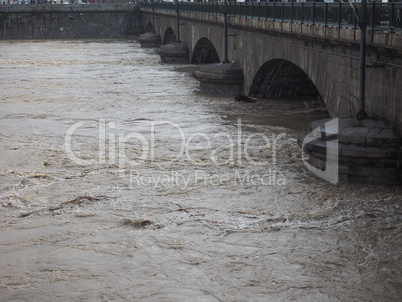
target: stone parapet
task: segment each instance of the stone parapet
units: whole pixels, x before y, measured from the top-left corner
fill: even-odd
[[[357,47],[360,43],[360,29],[352,27],[348,28],[328,26],[324,26],[309,24],[291,23],[268,20],[262,20],[234,17],[228,16],[228,26],[235,28],[240,28],[243,30],[249,30],[264,31],[272,33],[276,33],[296,35],[300,38],[320,40],[325,40],[332,44],[355,44]],[[402,55],[402,34],[379,31],[373,31],[367,30],[367,44],[377,47],[391,48],[400,55]],[[224,20],[223,15],[204,14],[182,11],[179,16],[183,19],[223,24]],[[158,10],[157,14],[176,17],[176,12],[171,10]],[[152,12],[150,8],[141,8],[142,11]]]

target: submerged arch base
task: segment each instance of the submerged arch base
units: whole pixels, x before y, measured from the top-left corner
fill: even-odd
[[[256,74],[250,89],[250,96],[265,98],[283,98],[307,96],[316,97],[322,98],[321,97],[317,89],[313,83],[302,69],[293,63],[289,61],[281,59],[273,59],[262,65]]]
[[[174,43],[178,42],[174,30],[170,27],[168,27],[165,32],[163,37],[163,41],[162,43],[163,45],[167,44]]]
[[[204,37],[204,38],[199,39],[194,48],[192,57],[191,62],[193,64],[212,64],[219,63],[220,61],[219,56],[216,49],[213,44],[210,40]]]

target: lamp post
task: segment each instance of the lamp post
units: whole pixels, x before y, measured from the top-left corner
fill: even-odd
[[[179,4],[179,0],[176,0],[176,4],[177,20],[177,37],[178,43],[181,43],[180,38],[180,17]]]
[[[152,32],[154,33],[156,32],[155,29],[155,9],[154,5],[155,7],[154,1],[156,0],[152,0],[151,4],[152,10],[152,30],[153,28]]]
[[[365,99],[365,80],[366,58],[366,39],[367,17],[367,0],[362,0],[360,19],[359,27],[360,27],[360,66],[360,80],[359,103],[359,110],[356,116],[358,120],[359,119],[363,119],[367,117],[364,107]]]
[[[224,0],[224,12],[223,10],[224,18],[224,56],[223,63],[227,63],[229,62],[228,57],[228,35],[227,18],[227,0]]]

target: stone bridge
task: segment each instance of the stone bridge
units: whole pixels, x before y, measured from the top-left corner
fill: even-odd
[[[317,4],[290,3],[277,5],[270,3],[269,6],[250,5],[240,14],[230,13],[228,17],[228,37],[227,52],[229,60],[237,62],[243,70],[244,78],[243,93],[250,96],[267,97],[316,96],[324,101],[332,117],[352,116],[358,111],[359,87],[359,50],[360,32],[355,25],[341,26],[341,20],[350,19],[338,10],[338,18],[329,11],[337,7],[323,4],[320,17]],[[211,11],[213,4],[179,3],[182,8],[200,6],[202,13],[181,9],[179,23],[177,18],[178,14],[173,3],[157,3],[154,16],[149,3],[142,3],[140,9],[133,4],[65,5],[0,5],[0,39],[108,38],[120,38],[139,33],[143,29],[154,29],[162,35],[164,44],[177,41],[179,34],[181,42],[187,43],[189,50],[188,62],[196,64],[216,63],[224,60],[224,14]],[[398,129],[402,131],[402,25],[400,14],[402,10],[402,3],[393,3],[388,12],[389,20],[387,28],[377,26],[380,21],[373,18],[382,14],[382,3],[375,9],[381,13],[371,15],[367,39],[368,48],[367,57],[367,64],[374,67],[366,71],[366,96],[365,109],[369,115],[387,118],[396,123]],[[303,6],[310,9],[313,23],[304,22],[308,14],[299,15],[298,20],[294,21]],[[270,9],[274,9],[274,18],[260,18],[264,13],[266,17]],[[241,8],[241,5],[232,5],[233,9]],[[280,11],[279,18],[275,18],[276,11]],[[370,8],[375,11],[374,4]],[[291,10],[286,12],[285,6]]]
[[[360,31],[354,27],[346,27],[285,22],[255,18],[234,17],[229,15],[227,23],[228,29],[228,38],[227,51],[229,61],[236,61],[244,71],[244,94],[259,97],[285,97],[309,95],[317,96],[324,101],[332,117],[347,117],[355,115],[359,107],[359,51]],[[367,64],[374,67],[366,71],[366,96],[365,109],[369,116],[385,117],[396,123],[398,129],[402,129],[402,34],[391,31],[367,30]],[[153,17],[151,7],[142,7],[140,24],[147,30],[155,29],[162,37],[163,44],[175,42],[179,33],[181,42],[187,43],[189,50],[189,63],[215,63],[223,60],[225,51],[224,40],[224,18],[223,14],[199,13],[188,11],[180,11],[179,23],[176,10],[169,9],[155,9]]]

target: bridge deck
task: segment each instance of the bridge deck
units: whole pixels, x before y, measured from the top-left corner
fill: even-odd
[[[229,16],[228,21],[229,26],[236,28],[241,28],[251,30],[266,31],[272,33],[297,35],[311,39],[325,40],[329,43],[334,44],[347,44],[351,43],[356,45],[360,43],[360,30],[356,24],[351,24],[343,19],[335,24],[325,21],[318,22],[317,18],[303,21],[295,19],[292,22],[280,19],[266,17],[262,15],[258,16],[238,14]],[[399,56],[402,56],[402,28],[389,27],[389,24],[383,24],[382,27],[374,26],[369,26],[367,30],[367,44],[377,47],[383,47]],[[211,7],[209,11],[205,12],[200,11],[201,5],[190,3],[184,3],[180,5],[180,14],[181,18],[206,22],[224,24],[224,16],[221,11],[218,11],[219,6],[216,4],[206,4],[205,7]],[[164,15],[174,17],[178,14],[173,3],[157,3],[155,6],[155,12],[160,15]],[[151,4],[141,4],[141,10],[151,13]],[[303,9],[309,4],[313,7],[311,3],[294,3],[297,4],[303,4]],[[402,3],[396,3],[401,5],[386,7],[402,8]],[[212,6],[217,10],[212,12]],[[275,3],[268,3],[269,5],[273,6]],[[238,5],[244,8],[247,5]],[[260,8],[266,5],[263,3]],[[335,4],[339,7],[339,3]],[[328,8],[331,6],[323,6]],[[253,5],[249,4],[250,8]]]

